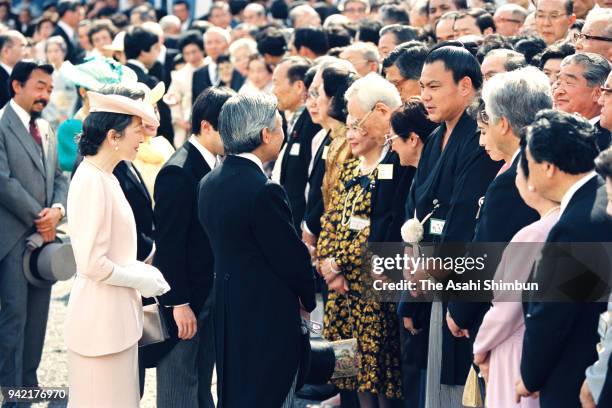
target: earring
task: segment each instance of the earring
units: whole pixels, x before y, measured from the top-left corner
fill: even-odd
[[[119,149],[118,144],[115,143],[114,148],[115,151],[118,151]]]
[[[535,187],[532,185],[528,185],[528,191],[533,192],[535,192]]]

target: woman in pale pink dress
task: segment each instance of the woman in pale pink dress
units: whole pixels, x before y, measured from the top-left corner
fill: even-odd
[[[487,383],[486,407],[495,408],[539,408],[539,400],[535,398],[523,398],[519,404],[515,403],[515,383],[520,377],[520,366],[523,338],[525,329],[522,304],[520,294],[496,292],[491,309],[486,314],[474,344],[474,362],[479,365]],[[535,261],[551,229],[559,218],[559,204],[542,198],[527,181],[528,171],[523,151],[521,152],[521,160],[517,170],[516,185],[523,200],[540,214],[540,219],[517,232],[505,250],[495,276],[496,281],[512,282],[516,279],[521,282],[527,281]]]

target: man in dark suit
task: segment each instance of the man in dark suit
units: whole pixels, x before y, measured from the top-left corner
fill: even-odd
[[[278,155],[284,140],[280,115],[277,110],[275,98],[264,94],[233,96],[223,106],[219,120],[219,128],[227,156],[224,162],[205,177],[200,184],[199,197],[199,218],[210,239],[215,260],[215,325],[219,408],[225,408],[261,406],[266,407],[292,406],[298,381],[298,372],[306,363],[302,358],[303,335],[299,312],[310,312],[315,308],[314,279],[308,252],[295,230],[287,196],[282,187],[268,179],[263,170],[263,162],[274,160]]]
[[[150,70],[156,62],[159,55],[160,49],[159,37],[154,33],[139,27],[135,27],[126,33],[124,43],[124,50],[127,60],[126,65],[136,73],[139,82],[143,83],[152,89],[156,86],[159,80],[150,74]],[[174,133],[170,109],[161,98],[157,103],[157,107],[160,115],[160,126],[158,130],[159,134],[165,137],[172,143],[174,138]]]
[[[604,287],[609,269],[607,264],[602,278],[595,262],[599,261],[594,245],[590,244],[587,251],[581,243],[612,242],[612,220],[606,212],[607,198],[604,182],[594,171],[594,160],[598,153],[593,127],[585,119],[563,112],[544,110],[538,114],[526,133],[526,152],[529,170],[528,181],[543,197],[560,203],[560,219],[550,232],[540,260],[532,272],[531,281],[539,285],[538,293],[532,293],[529,303],[525,303],[525,332],[521,362],[521,377],[516,385],[517,396],[528,397],[539,391],[540,405],[544,408],[579,407],[579,391],[584,378],[585,369],[597,359],[596,345],[600,339],[597,333],[599,314],[605,310],[606,303],[592,301],[606,295]],[[540,294],[546,294],[546,302],[541,299]]]
[[[62,0],[57,4],[57,8],[59,19],[52,35],[62,37],[66,43],[67,49],[66,59],[75,65],[81,62],[85,52],[81,49],[77,39],[77,35],[76,31],[81,20],[81,3],[77,0]]]
[[[10,90],[9,77],[13,68],[23,57],[24,50],[27,45],[27,40],[22,34],[15,30],[11,30],[4,34],[0,35],[0,109],[6,105],[11,98],[9,88]]]
[[[222,106],[235,93],[223,88],[212,88],[199,96],[193,108],[192,117],[193,134],[166,163],[156,178],[155,187],[155,216],[157,232],[157,251],[153,263],[173,286],[173,290],[160,298],[161,305],[173,308],[173,318],[177,328],[177,343],[172,349],[157,365],[157,407],[182,407],[193,406],[214,408],[211,392],[212,375],[214,363],[214,344],[211,288],[213,284],[213,254],[207,235],[198,221],[197,193],[199,181],[216,166],[218,156],[223,155],[223,145],[217,129],[218,116]]]
[[[489,121],[486,133],[481,134],[480,143],[488,153],[497,152],[509,166],[492,181],[485,194],[479,212],[473,242],[478,243],[507,243],[521,229],[539,219],[537,212],[527,205],[520,196],[515,182],[520,146],[520,131],[533,121],[538,111],[552,108],[552,101],[548,79],[542,72],[534,68],[524,68],[510,72],[498,74],[484,84],[483,96]],[[451,334],[462,337],[469,333],[470,340],[474,340],[483,318],[490,306],[489,302],[449,302],[447,320]],[[492,279],[500,259],[488,256],[486,278]],[[483,249],[474,244],[473,251],[479,252]],[[510,98],[517,103],[509,105],[506,98]],[[501,255],[501,250],[490,251]],[[479,256],[472,252],[471,256]]]
[[[581,389],[580,400],[584,408],[592,408],[596,406],[604,407],[612,406],[612,360],[611,356],[612,346],[612,332],[609,320],[606,322],[601,321],[603,328],[599,333],[601,337],[602,348],[598,349],[599,359],[586,370],[586,377]],[[602,94],[598,101],[602,108],[601,117],[601,125],[608,130],[612,130],[612,73],[611,73],[602,89]],[[596,168],[600,175],[606,179],[608,198],[609,202],[612,202],[612,148],[608,148],[599,155],[596,161]],[[608,303],[608,313],[612,312],[612,296]],[[608,205],[607,211],[612,217],[612,206]]]
[[[217,64],[218,57],[227,53],[231,39],[228,32],[218,27],[210,27],[204,35],[204,44],[205,52],[207,56],[205,66],[193,72],[192,91],[192,100],[195,101],[200,94],[205,90],[210,87],[219,85],[220,81]],[[244,81],[244,79],[235,69],[232,75],[231,88],[238,92]]]
[[[604,85],[607,77],[611,70],[611,63],[600,55],[593,53],[579,53],[564,58],[561,64],[558,80],[554,89],[555,109],[569,113],[578,113],[587,119],[590,123],[596,127],[596,140],[600,150],[604,150],[610,146],[610,131],[599,124],[601,111],[601,107],[598,103],[598,98],[601,93],[600,87]]]
[[[273,172],[273,177],[285,188],[291,205],[295,228],[299,232],[306,205],[305,194],[305,189],[308,176],[308,168],[312,157],[311,146],[313,136],[322,129],[318,124],[314,124],[305,106],[307,94],[307,89],[304,83],[304,77],[311,64],[307,59],[299,57],[290,57],[279,64],[274,71],[273,78],[274,87],[273,91],[278,100],[279,110],[291,113],[292,115],[287,125],[287,134],[285,146],[276,163],[277,168]]]
[[[141,26],[142,28],[155,34],[158,36],[160,47],[160,51],[155,62],[149,71],[149,74],[159,80],[164,82],[166,89],[169,89],[171,81],[171,72],[174,66],[174,59],[179,53],[178,49],[171,49],[166,47],[164,31],[159,23],[151,21],[146,21]]]
[[[23,260],[27,237],[37,232],[45,243],[56,240],[56,227],[64,215],[68,189],[68,183],[57,163],[57,139],[48,122],[40,118],[41,112],[48,102],[53,86],[51,65],[30,61],[20,61],[15,65],[10,78],[10,93],[12,98],[2,111],[0,120],[0,235],[0,384],[4,387],[38,387],[38,381],[36,372],[41,359],[45,335],[51,290],[51,286],[41,287],[33,285],[27,281],[23,271]]]

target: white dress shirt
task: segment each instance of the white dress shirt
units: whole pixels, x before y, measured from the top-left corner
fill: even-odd
[[[600,121],[600,116],[602,115],[598,115],[590,119],[588,119],[588,120],[590,124],[595,125]]]
[[[215,168],[218,162],[217,157],[212,153],[204,146],[198,142],[197,138],[193,134],[188,140],[191,144],[195,146],[198,151],[199,151],[211,170]]]
[[[143,63],[136,59],[129,59],[128,58],[127,63],[130,63],[142,69],[146,75],[149,71]]]
[[[18,117],[22,123],[25,129],[28,134],[30,133],[30,123],[31,115],[26,111],[12,99],[11,99],[9,103],[11,107],[15,112]],[[47,131],[43,131],[40,125],[40,119],[36,119],[37,126],[39,127],[39,132],[42,140],[42,144],[43,154],[46,158],[49,142],[49,134]],[[65,207],[60,203],[55,203],[50,207],[60,209],[63,218],[65,214]],[[46,120],[42,122],[46,124]]]
[[[560,206],[559,219],[563,213],[570,201],[573,196],[577,191],[594,177],[598,174],[594,171],[591,171],[586,175],[571,186],[566,192],[563,197],[561,201]]]
[[[267,176],[264,170],[262,161],[255,155],[251,153],[243,153],[235,155],[249,160],[255,163],[261,170],[263,174]]]
[[[2,67],[8,74],[10,76],[12,72],[12,68],[5,64],[0,62],[0,67]]]
[[[71,41],[74,43],[75,37],[75,30],[63,21],[59,20],[57,23],[58,26],[63,29]]]

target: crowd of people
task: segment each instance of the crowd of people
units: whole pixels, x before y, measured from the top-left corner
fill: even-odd
[[[156,367],[157,407],[215,407],[210,385],[217,370],[217,407],[292,407],[298,398],[321,401],[322,406],[447,408],[469,406],[507,407],[612,407],[612,303],[592,300],[610,278],[593,279],[590,256],[573,246],[561,255],[548,243],[612,243],[612,4],[607,0],[474,0],[210,1],[0,0],[0,343],[0,386],[7,387],[59,386],[38,382],[53,279],[27,273],[37,262],[23,261],[33,242],[56,243],[60,228],[67,231],[77,266],[64,325],[71,407],[137,407],[143,393],[146,368]],[[573,301],[546,301],[524,294],[523,301],[434,299],[421,291],[403,292],[401,302],[388,302],[368,296],[368,243],[403,243],[407,244],[504,243],[505,249],[490,275],[548,286],[561,280]],[[355,372],[314,383],[309,338],[317,334],[330,343],[355,344]],[[143,305],[157,304],[170,338],[138,347],[143,331]],[[457,277],[433,269],[405,271],[407,280],[445,282]],[[318,303],[323,315],[321,331],[309,318]]]

